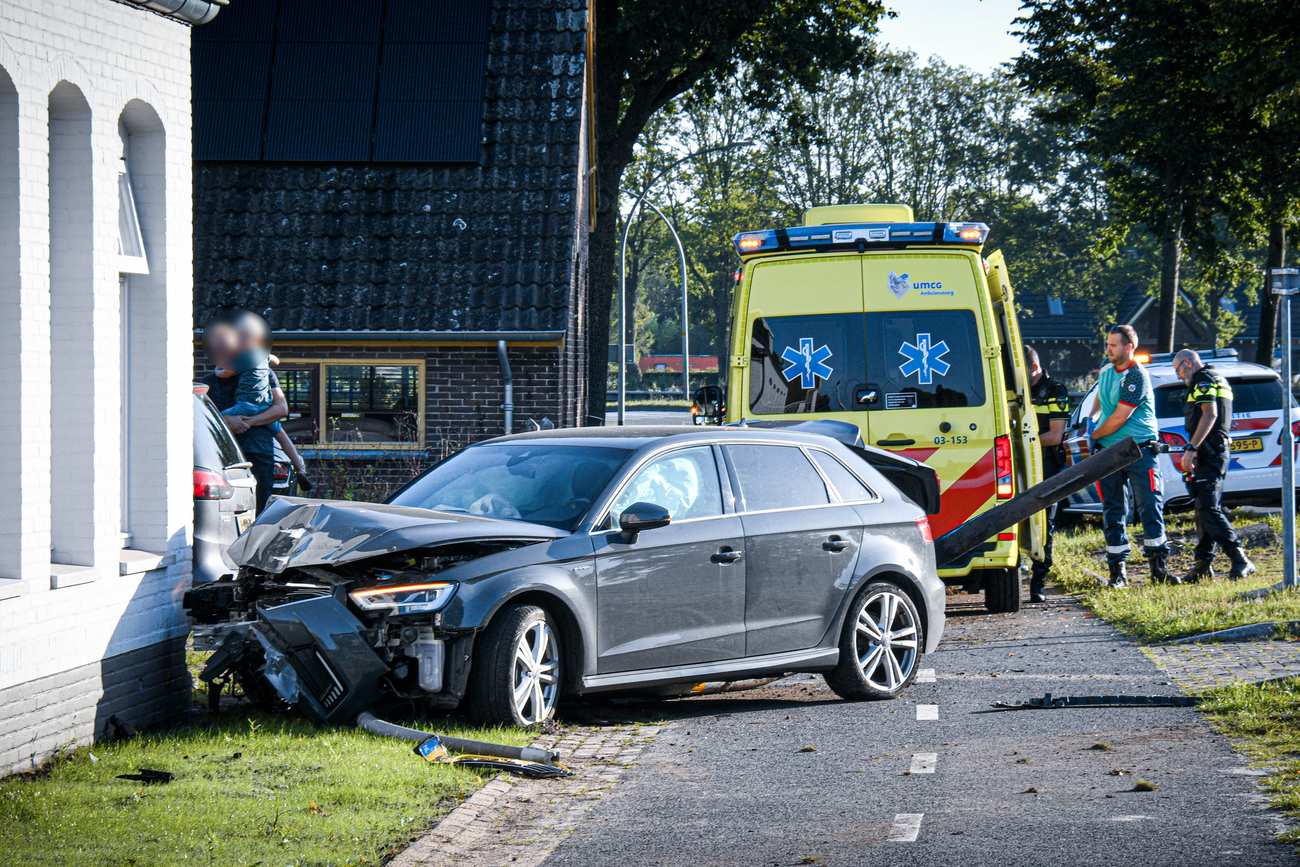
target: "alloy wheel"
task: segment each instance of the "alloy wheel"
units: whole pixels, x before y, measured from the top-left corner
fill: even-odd
[[[870,596],[859,613],[856,625],[856,646],[859,665],[866,680],[876,689],[886,692],[896,691],[908,680],[918,659],[918,629],[909,608],[897,592],[882,591]]]
[[[518,637],[512,665],[512,699],[516,713],[524,725],[540,723],[551,715],[557,701],[559,665],[558,645],[550,626],[543,620],[529,625]]]

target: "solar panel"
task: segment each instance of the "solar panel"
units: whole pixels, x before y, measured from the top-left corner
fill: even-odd
[[[484,88],[491,3],[484,0],[308,0],[253,0],[229,5],[210,25],[195,29],[193,43],[194,154],[196,160],[473,162],[479,160]]]

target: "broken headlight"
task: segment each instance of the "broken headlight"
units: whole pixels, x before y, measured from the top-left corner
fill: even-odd
[[[455,591],[455,582],[434,581],[416,583],[371,587],[351,591],[348,596],[357,606],[366,611],[390,610],[396,614],[432,613],[439,610],[446,605]]]

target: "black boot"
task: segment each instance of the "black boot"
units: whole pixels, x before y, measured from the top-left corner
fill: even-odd
[[[1182,582],[1189,584],[1198,583],[1203,580],[1212,580],[1215,576],[1212,565],[1212,561],[1208,559],[1197,559],[1191,571],[1182,577]]]
[[[1045,583],[1045,575],[1040,574],[1036,569],[1031,576],[1030,589],[1030,601],[1036,603],[1042,603],[1046,601],[1045,591],[1044,587]]]
[[[1117,589],[1125,588],[1128,586],[1126,570],[1126,566],[1124,561],[1109,561],[1109,587]]]
[[[1231,569],[1228,580],[1237,581],[1255,572],[1256,568],[1239,545],[1235,545],[1226,550],[1231,561]]]
[[[1150,570],[1152,583],[1171,584],[1180,584],[1181,580],[1177,576],[1173,575],[1168,571],[1167,564],[1167,555],[1163,554],[1155,554],[1148,558],[1148,563]]]

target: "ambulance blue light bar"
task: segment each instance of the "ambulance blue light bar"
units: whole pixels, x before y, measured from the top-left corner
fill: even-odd
[[[732,241],[739,255],[743,257],[757,254],[787,251],[808,251],[865,246],[946,245],[980,247],[985,243],[989,230],[987,224],[975,222],[927,222],[923,223],[872,223],[806,226],[743,232],[736,235]]]

